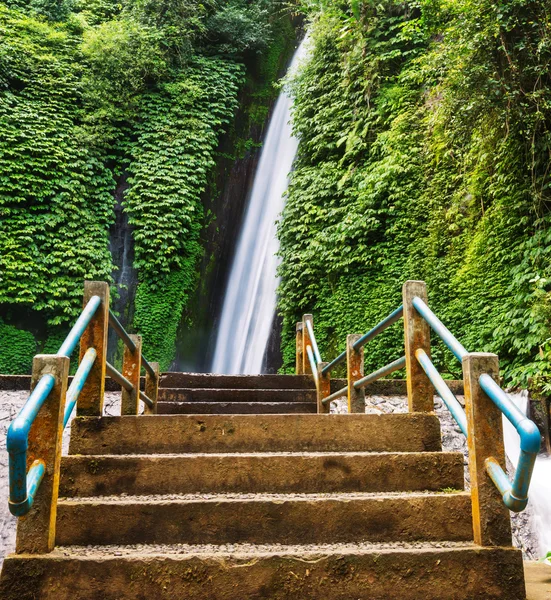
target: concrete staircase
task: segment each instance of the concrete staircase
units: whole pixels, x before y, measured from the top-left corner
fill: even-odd
[[[310,376],[220,376],[171,374],[164,376],[159,394],[158,416],[82,417],[73,421],[69,454],[62,462],[55,551],[41,555],[10,555],[4,565],[0,587],[0,599],[111,600],[173,599],[192,600],[342,600],[487,599],[518,600],[525,597],[520,551],[510,548],[474,546],[470,494],[464,491],[462,454],[441,452],[440,425],[434,413],[315,415],[315,394]]]

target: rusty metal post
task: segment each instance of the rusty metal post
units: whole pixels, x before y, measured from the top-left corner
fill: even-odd
[[[146,371],[145,384],[145,394],[149,399],[153,401],[153,407],[149,408],[146,404],[144,410],[144,414],[157,414],[157,407],[158,391],[160,375],[159,363],[153,362],[152,361],[151,366],[155,374],[155,377],[151,376],[149,372]]]
[[[313,327],[313,315],[307,314],[303,316],[302,324],[303,322],[302,332],[303,340],[302,344],[303,356],[303,374],[312,374],[312,370],[309,359],[307,353],[307,347],[309,344],[312,348],[312,344],[306,323],[308,321],[310,321]]]
[[[365,413],[365,392],[363,388],[356,390],[353,384],[364,376],[364,349],[362,347],[357,350],[353,349],[353,344],[362,337],[362,334],[349,334],[347,337],[346,351],[347,363],[348,402],[348,413]]]
[[[330,383],[330,372],[325,375],[322,374],[322,369],[330,363],[322,362],[317,365],[318,380],[317,397],[317,412],[321,414],[328,413],[330,412],[330,405],[329,403],[325,405],[322,402],[323,399],[327,397],[331,394]]]
[[[123,359],[122,374],[133,386],[132,392],[122,387],[121,404],[121,415],[137,415],[139,411],[140,371],[141,373],[141,356],[142,338],[138,335],[129,335],[130,339],[135,343],[135,350],[133,351],[125,345]]]
[[[30,512],[18,520],[16,546],[16,552],[38,554],[51,552],[55,545],[56,521],[60,471],[63,424],[70,358],[58,355],[38,355],[34,357],[31,384],[31,391],[35,388],[41,377],[46,374],[51,374],[55,380],[54,386],[39,412],[30,430],[27,454],[27,469],[36,459],[45,462],[45,472]]]
[[[83,307],[87,304],[91,297],[95,295],[99,296],[102,301],[90,323],[82,335],[80,342],[80,361],[86,352],[89,348],[95,348],[97,355],[77,402],[77,416],[101,416],[103,412],[105,381],[105,369],[107,350],[110,294],[108,284],[104,282],[86,281],[84,287]]]
[[[506,472],[502,424],[502,413],[480,387],[479,380],[481,374],[486,373],[499,382],[499,364],[497,355],[488,353],[469,353],[463,359],[463,365],[465,404],[468,427],[469,468],[470,472],[474,540],[476,544],[483,546],[512,546],[512,541],[509,511],[503,503],[501,495],[487,473],[485,462],[487,458],[494,457]]]
[[[296,367],[295,372],[298,376],[304,374],[304,360],[303,335],[303,329],[304,325],[303,322],[296,322]]]
[[[415,351],[420,348],[424,350],[430,359],[430,329],[428,324],[412,305],[413,298],[417,296],[426,303],[428,302],[425,281],[406,281],[403,287],[403,308],[405,349],[407,381],[408,403],[410,412],[430,412],[434,410],[433,390],[431,382],[416,358]]]

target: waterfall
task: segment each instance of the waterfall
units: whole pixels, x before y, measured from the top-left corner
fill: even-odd
[[[292,168],[299,141],[293,136],[290,122],[292,100],[283,90],[276,103],[269,125],[254,180],[226,289],[211,371],[224,374],[260,374],[276,308],[276,293],[279,282],[276,273],[279,262],[277,257],[278,245],[276,234],[276,221],[284,206],[284,194],[288,185],[288,175]],[[305,53],[305,40],[296,51],[289,69],[293,71]]]
[[[551,550],[551,457],[539,455],[536,461],[528,494],[530,506],[532,510],[535,530],[538,537],[539,550],[542,557]],[[516,468],[520,452],[520,438],[513,425],[504,417],[503,421],[505,446],[507,457]],[[517,394],[508,394],[524,414],[528,414],[528,394],[525,392]]]

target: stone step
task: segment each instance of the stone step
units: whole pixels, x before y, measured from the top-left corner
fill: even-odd
[[[60,495],[68,497],[112,495],[124,494],[133,495],[241,492],[252,493],[385,492],[455,489],[462,490],[464,485],[462,453],[424,452],[420,453],[301,453],[211,454],[96,456],[67,456],[62,458]]]
[[[72,421],[70,454],[144,454],[248,452],[417,452],[442,450],[439,419],[433,414],[410,413],[406,414],[345,414],[341,415],[319,414],[276,415],[170,415],[110,417],[77,417]]]
[[[247,389],[217,388],[159,388],[158,400],[161,402],[192,402],[196,401],[205,402],[268,402],[272,403],[279,402],[316,402],[316,391],[303,389]]]
[[[335,544],[315,547],[249,546],[216,547],[142,546],[132,550],[125,547],[58,548],[48,555],[12,555],[6,559],[0,583],[0,597],[4,600],[40,599],[45,600],[353,600],[359,599],[386,600],[393,598],[403,600],[525,600],[521,551],[513,548],[480,548],[465,544],[413,545],[391,546],[366,544],[346,546]]]
[[[315,390],[315,385],[312,376],[301,375],[224,375],[197,373],[168,372],[161,375],[160,388],[214,388],[221,389],[225,388],[234,389],[306,389]]]
[[[471,497],[467,492],[452,493],[366,494],[198,494],[172,496],[102,497],[62,499],[58,502],[56,545],[154,544],[224,544],[228,543],[279,544],[427,541],[472,541]]]
[[[157,414],[163,415],[170,414],[198,415],[229,414],[249,414],[247,415],[313,413],[317,413],[317,403],[313,402],[226,402],[207,402],[203,401],[177,402],[159,402],[157,406]]]

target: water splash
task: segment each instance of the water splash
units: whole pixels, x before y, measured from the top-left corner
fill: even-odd
[[[533,517],[533,525],[537,535],[540,555],[544,556],[547,552],[551,551],[551,457],[539,455],[536,461],[529,492],[529,504]],[[507,419],[503,417],[505,447],[507,455],[512,464],[516,467],[520,452],[520,438],[516,430]],[[528,396],[526,392],[509,395],[524,414],[528,413]]]
[[[257,374],[261,372],[264,356],[269,339],[276,307],[278,280],[276,273],[279,262],[277,257],[278,245],[276,234],[276,221],[284,206],[284,194],[288,185],[288,178],[298,147],[298,140],[293,136],[290,122],[292,101],[286,93],[282,92],[277,100],[264,143],[254,181],[226,290],[211,371],[215,373],[232,374]],[[289,71],[294,70],[306,54],[304,40],[295,53]]]

